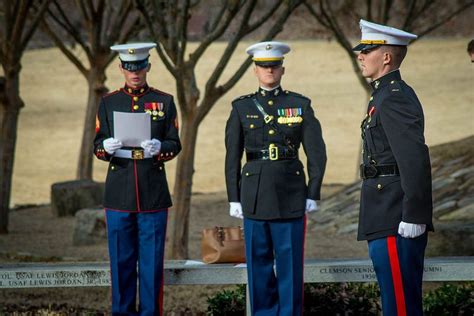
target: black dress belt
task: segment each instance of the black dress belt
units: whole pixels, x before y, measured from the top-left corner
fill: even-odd
[[[384,176],[395,176],[400,174],[398,167],[396,164],[388,165],[373,165],[371,164],[367,165],[361,164],[360,167],[360,177],[363,179],[374,178]]]
[[[258,160],[285,160],[298,159],[298,154],[295,150],[285,147],[278,147],[274,146],[274,147],[270,146],[269,149],[266,149],[253,152],[246,152],[247,161]]]

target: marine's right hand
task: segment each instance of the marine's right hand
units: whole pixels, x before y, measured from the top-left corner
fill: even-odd
[[[119,150],[122,146],[122,142],[119,140],[111,137],[111,138],[106,139],[103,141],[103,145],[104,149],[109,155],[113,155],[118,148]]]
[[[230,202],[230,212],[229,210],[230,216],[235,217],[241,219],[243,219],[243,214],[242,207],[240,202]]]

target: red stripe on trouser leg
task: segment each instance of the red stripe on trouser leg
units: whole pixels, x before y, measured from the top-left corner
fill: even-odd
[[[303,239],[302,256],[303,256],[302,260],[303,264],[302,269],[303,276],[302,289],[302,306],[301,315],[303,315],[304,309],[304,259],[305,247],[305,243],[307,224],[307,217],[305,213],[304,218],[304,226]]]
[[[405,302],[403,285],[398,255],[396,241],[396,237],[392,236],[387,238],[387,244],[388,252],[390,263],[394,288],[397,310],[397,316],[406,316],[406,307]]]

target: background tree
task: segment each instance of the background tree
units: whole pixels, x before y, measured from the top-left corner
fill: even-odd
[[[332,34],[339,44],[346,52],[352,63],[353,69],[361,85],[369,96],[371,92],[370,85],[362,75],[357,58],[357,53],[351,51],[354,43],[349,40],[349,36],[354,34],[354,29],[358,30],[358,23],[361,18],[375,23],[386,24],[417,34],[418,38],[410,43],[412,43],[433,31],[467,9],[474,4],[474,0],[466,0],[450,1],[448,6],[446,1],[432,0],[386,0],[382,1],[362,0],[303,0],[305,6],[316,21]],[[360,33],[356,33],[355,37],[360,38]]]
[[[8,233],[8,217],[10,200],[15,148],[16,144],[18,121],[20,110],[24,107],[24,103],[20,96],[20,82],[21,60],[22,56],[48,5],[49,0],[12,1],[8,0],[1,0],[0,5],[0,61],[3,71],[3,77],[0,77],[0,175],[0,234],[4,234]]]
[[[178,104],[181,111],[181,131],[182,151],[177,159],[177,167],[173,194],[174,210],[172,214],[172,228],[170,254],[171,258],[188,258],[188,227],[196,143],[199,125],[217,101],[237,83],[251,63],[251,58],[247,57],[227,81],[219,83],[220,78],[239,42],[247,35],[258,29],[266,23],[270,24],[262,40],[271,40],[281,31],[286,20],[301,1],[291,0],[269,1],[256,10],[257,0],[240,1],[232,0],[219,1],[214,3],[188,0],[170,1],[157,0],[153,1],[139,0],[137,6],[143,15],[154,40],[158,43],[157,52],[167,69],[175,78]],[[222,37],[226,36],[227,44],[221,56],[215,56],[218,61],[216,66],[207,79],[202,95],[196,81],[196,65],[208,47]],[[206,31],[193,51],[187,51],[189,33],[188,24],[192,16],[193,8],[200,5],[209,6],[205,27]]]
[[[84,127],[76,174],[78,179],[92,179],[93,153],[93,142],[95,127],[95,119],[100,98],[108,91],[105,85],[106,76],[104,71],[114,59],[117,53],[110,50],[110,46],[117,43],[123,43],[137,35],[141,28],[140,16],[134,8],[132,0],[122,0],[118,1],[106,0],[79,0],[72,2],[53,0],[45,15],[42,25],[42,30],[47,33],[61,51],[77,68],[87,81],[89,89]],[[87,58],[88,66],[77,56],[84,54]],[[56,30],[62,30],[65,35]],[[74,48],[80,46],[80,51]],[[68,46],[68,42],[74,43]]]
[[[474,0],[465,0],[451,1],[449,7],[446,1],[432,0],[388,0],[382,1],[360,0],[356,1],[350,0],[304,0],[304,5],[317,22],[332,34],[339,44],[346,52],[351,61],[353,70],[368,97],[371,93],[371,88],[368,81],[362,75],[357,57],[357,52],[352,51],[354,43],[349,40],[350,34],[360,39],[360,33],[354,34],[353,30],[359,30],[358,23],[361,18],[375,23],[386,24],[417,34],[418,38],[414,40],[410,44],[423,37],[449,21],[457,15],[465,11],[474,4]],[[362,156],[357,154],[358,160],[356,166],[355,178],[359,178],[359,166],[361,162]],[[358,152],[361,152],[362,146],[361,141]]]

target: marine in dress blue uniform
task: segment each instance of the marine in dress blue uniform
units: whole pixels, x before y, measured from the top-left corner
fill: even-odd
[[[177,115],[175,104],[171,95],[150,87],[146,84],[146,74],[150,68],[148,60],[150,49],[157,45],[153,43],[137,43],[111,46],[112,50],[118,51],[121,62],[120,67],[126,82],[124,87],[103,97],[100,102],[96,124],[96,136],[94,142],[94,152],[97,158],[109,162],[105,187],[104,206],[106,215],[112,286],[112,315],[162,315],[163,283],[163,263],[168,209],[172,204],[167,183],[164,163],[176,157],[181,148],[178,132]],[[121,140],[114,138],[114,112],[139,113],[146,113],[150,116],[151,132],[151,139],[142,141],[139,147],[124,147]],[[139,308],[136,307],[137,279],[139,286]]]
[[[373,264],[381,291],[382,307],[385,316],[396,315],[423,315],[422,306],[422,281],[425,249],[427,244],[427,231],[433,230],[432,211],[431,167],[429,153],[424,137],[424,117],[421,104],[413,89],[403,81],[398,68],[406,54],[408,44],[416,35],[390,27],[361,20],[362,40],[353,50],[360,52],[358,57],[364,76],[372,79],[371,85],[373,90],[367,109],[367,114],[361,124],[363,143],[363,163],[361,167],[362,183],[359,221],[358,240],[368,240],[369,254]]]
[[[252,315],[301,315],[303,306],[303,270],[305,226],[306,222],[305,213],[317,209],[326,162],[326,153],[320,123],[315,117],[310,99],[299,94],[282,89],[280,81],[284,71],[282,64],[284,55],[290,51],[290,46],[279,42],[263,42],[250,46],[247,50],[255,62],[255,70],[260,86],[257,92],[239,97],[232,102],[232,110],[226,126],[225,137],[226,152],[225,165],[226,183],[231,216],[244,218],[244,229],[249,290]],[[298,152],[301,144],[306,154],[309,180],[306,184],[303,165],[299,158]],[[246,162],[242,169],[241,161],[245,150]],[[276,275],[274,271],[274,262],[276,267]]]

